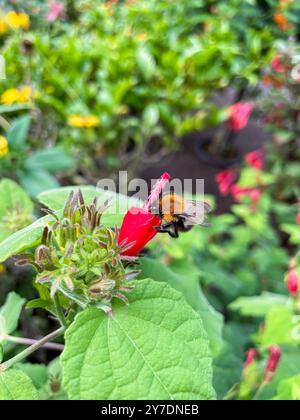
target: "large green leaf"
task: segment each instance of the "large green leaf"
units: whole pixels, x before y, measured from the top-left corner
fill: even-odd
[[[32,202],[29,197],[21,187],[15,182],[9,179],[3,179],[0,183],[0,195],[1,199],[0,204],[0,241],[2,241],[14,232],[32,221],[34,207]]]
[[[176,273],[170,268],[158,260],[147,258],[143,258],[140,263],[141,269],[141,278],[148,277],[161,282],[166,282],[184,295],[187,301],[200,315],[206,331],[209,337],[212,351],[215,355],[219,352],[223,344],[222,334],[223,324],[223,316],[215,310],[209,303],[201,290],[197,276],[194,276],[191,272],[184,275]]]
[[[108,226],[121,225],[124,215],[129,208],[133,206],[138,206],[142,203],[134,198],[130,198],[124,195],[108,191],[92,186],[86,186],[80,187],[72,186],[46,191],[42,193],[38,196],[39,201],[51,209],[55,211],[62,209],[69,195],[72,190],[76,191],[80,188],[83,194],[85,201],[89,204],[97,196],[99,203],[103,203],[107,200],[111,200],[111,204],[107,211],[103,215],[102,222]]]
[[[26,250],[39,244],[43,229],[43,227],[53,218],[47,216],[38,220],[32,224],[17,232],[6,239],[0,243],[0,263],[5,261],[12,256],[20,253]]]
[[[103,224],[112,227],[116,225],[120,226],[124,215],[128,208],[131,206],[141,204],[138,200],[124,196],[101,190],[91,186],[75,187],[68,187],[47,191],[39,196],[41,202],[53,210],[57,211],[63,208],[68,196],[72,190],[76,191],[80,187],[87,203],[90,203],[95,197],[99,197],[99,202],[103,202],[110,198],[116,198],[118,204],[117,208],[112,206],[103,215],[102,220]],[[0,243],[0,262],[3,262],[12,256],[20,253],[27,249],[38,245],[40,240],[43,228],[49,222],[53,221],[52,217],[47,216],[38,220],[34,223],[19,231]]]
[[[63,368],[64,387],[71,399],[117,399],[121,400],[134,399],[188,399],[207,400],[214,399],[215,395],[212,385],[212,370],[208,339],[199,316],[185,301],[182,295],[165,283],[160,283],[149,279],[135,281],[135,290],[128,295],[130,303],[129,307],[119,302],[114,307],[114,315],[111,319],[98,309],[88,309],[80,313],[66,333],[66,347],[61,359]]]
[[[22,298],[14,292],[11,292],[8,296],[4,305],[0,309],[0,336],[13,333],[17,328],[18,323],[20,314],[23,306],[26,300]],[[0,339],[1,342],[1,336]]]
[[[0,400],[38,400],[38,394],[31,381],[25,373],[20,370],[16,369],[12,369],[0,373]]]

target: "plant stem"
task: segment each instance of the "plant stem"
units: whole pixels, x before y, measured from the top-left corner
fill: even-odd
[[[26,346],[30,346],[33,345],[39,341],[37,340],[26,338],[6,335],[0,337],[2,341],[7,341],[18,344]],[[46,349],[58,351],[63,351],[64,349],[64,345],[55,343],[45,343],[42,347],[46,348]]]
[[[46,336],[40,340],[37,341],[32,345],[14,357],[5,362],[1,364],[0,365],[0,372],[2,372],[10,368],[15,364],[20,362],[42,347],[47,343],[51,342],[52,341],[59,336],[61,336],[64,332],[66,327],[62,327],[57,330]]]
[[[257,401],[264,390],[267,384],[266,382],[263,382],[257,390],[257,391],[254,396],[253,399],[253,401]]]
[[[67,327],[67,325],[64,313],[60,303],[59,298],[56,294],[54,297],[54,301],[56,312],[57,317],[62,327]]]

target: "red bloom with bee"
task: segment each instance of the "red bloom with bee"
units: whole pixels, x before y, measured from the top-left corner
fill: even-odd
[[[124,247],[123,255],[135,257],[158,232],[163,233],[168,233],[171,237],[176,238],[179,236],[179,232],[185,232],[197,225],[205,226],[205,216],[211,209],[208,203],[192,200],[186,200],[182,197],[173,193],[162,195],[163,190],[170,179],[170,175],[165,173],[155,185],[147,201],[142,208],[131,208],[125,216],[119,234],[118,244]]]

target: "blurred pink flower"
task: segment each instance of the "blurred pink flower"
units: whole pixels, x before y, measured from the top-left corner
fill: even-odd
[[[231,189],[237,179],[237,174],[232,170],[226,170],[224,171],[219,173],[216,177],[216,182],[217,182],[220,193],[224,196],[228,195],[231,191]]]
[[[251,348],[247,351],[246,355],[246,359],[244,365],[244,369],[246,369],[252,365],[255,360],[259,355],[256,349],[255,348]]]
[[[269,359],[268,359],[266,368],[265,373],[265,382],[270,383],[273,378],[277,370],[281,357],[281,350],[279,346],[272,346],[269,351]]]
[[[245,159],[248,164],[253,168],[259,170],[263,170],[265,161],[264,162],[265,154],[265,153],[263,149],[259,149],[257,150],[252,152],[246,155]]]
[[[240,201],[244,198],[248,197],[251,200],[252,204],[257,204],[261,197],[261,192],[258,188],[253,188],[241,187],[237,185],[235,185],[231,188],[231,192],[235,200]]]
[[[49,6],[49,10],[46,16],[47,21],[49,22],[53,22],[57,20],[62,17],[65,8],[63,4],[58,2],[53,1],[53,2],[51,1]]]
[[[229,124],[232,130],[237,131],[244,129],[247,125],[254,107],[252,103],[250,102],[238,102],[230,107],[229,109],[230,119]]]
[[[278,55],[272,60],[271,64],[271,68],[272,66],[273,70],[279,73],[284,73],[286,70],[282,62],[282,56]]]
[[[287,286],[288,290],[292,296],[297,296],[299,291],[300,279],[297,271],[295,268],[291,268],[288,273],[286,278]]]

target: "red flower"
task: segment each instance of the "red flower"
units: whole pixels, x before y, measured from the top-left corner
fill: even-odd
[[[237,178],[237,177],[236,173],[232,170],[226,170],[224,171],[219,173],[216,177],[216,181],[218,184],[219,189],[220,193],[224,196],[228,195],[231,191],[231,189],[235,182]]]
[[[240,102],[235,104],[229,108],[230,118],[230,122],[229,122],[231,129],[235,131],[239,131],[246,127],[249,121],[252,112],[254,107],[252,103],[248,102]]]
[[[281,350],[279,346],[272,346],[269,351],[269,359],[268,359],[266,368],[265,373],[265,382],[270,383],[273,378],[275,373],[276,373],[281,357]]]
[[[259,355],[256,349],[254,348],[252,348],[248,350],[246,354],[246,359],[244,365],[244,369],[246,369],[252,365],[252,364]]]
[[[161,219],[157,216],[153,215],[150,211],[151,206],[158,198],[162,190],[170,179],[170,174],[165,173],[153,188],[147,202],[145,203],[144,208],[131,208],[126,214],[123,220],[119,235],[118,243],[123,245],[125,247],[131,244],[133,245],[124,251],[122,255],[129,256],[136,256],[157,233],[156,227],[161,225]]]
[[[300,225],[300,211],[297,216],[297,224]]]
[[[265,161],[264,163],[265,154],[263,149],[259,149],[246,155],[245,159],[248,164],[253,168],[259,170],[263,170]]]
[[[271,65],[274,71],[278,72],[279,73],[283,73],[287,70],[286,69],[282,62],[282,56],[280,55],[278,55],[272,60]]]
[[[300,279],[297,271],[295,268],[291,268],[288,273],[286,279],[287,286],[288,290],[292,296],[297,296],[299,291]]]
[[[234,185],[231,189],[231,192],[233,196],[237,201],[241,201],[244,198],[248,197],[252,203],[253,204],[257,204],[261,197],[261,192],[259,189],[255,188],[247,188],[239,187],[238,185]]]

